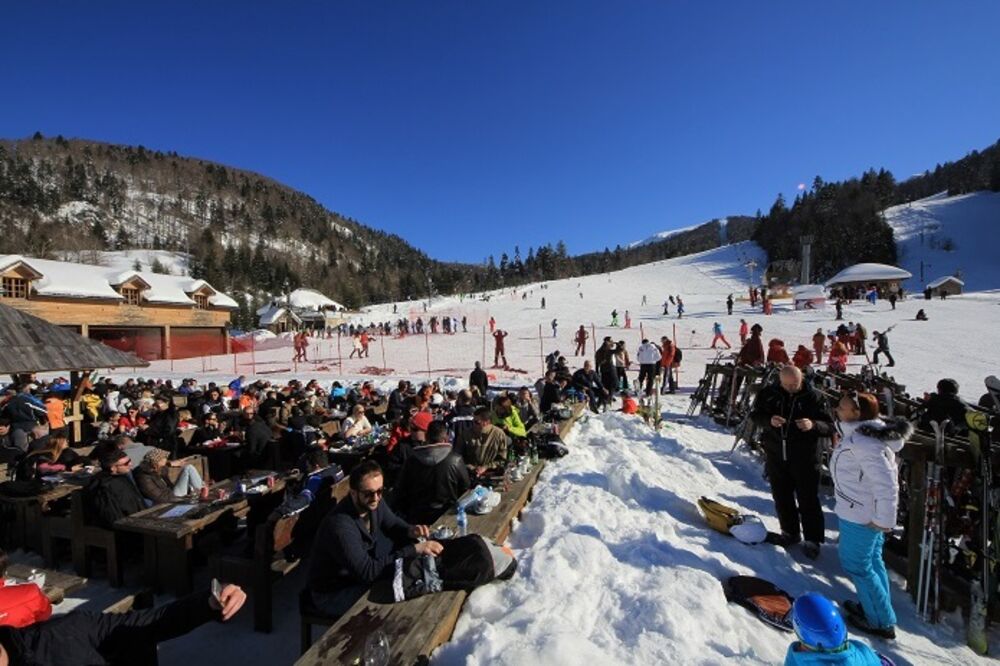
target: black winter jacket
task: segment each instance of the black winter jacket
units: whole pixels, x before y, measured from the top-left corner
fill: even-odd
[[[102,613],[76,611],[22,628],[0,627],[0,642],[10,656],[10,664],[20,666],[96,666],[100,665],[149,666],[157,663],[156,643],[183,635],[211,620],[220,618],[220,614],[209,606],[209,592],[199,592],[158,608],[120,613]]]
[[[395,489],[393,507],[412,524],[432,524],[468,490],[471,483],[464,460],[446,443],[420,445],[415,447],[404,465]]]
[[[141,494],[132,478],[128,474],[114,475],[103,472],[94,477],[84,489],[84,503],[88,521],[112,530],[117,520],[142,510],[146,508]]]
[[[790,394],[777,382],[762,389],[757,397],[751,416],[755,424],[762,429],[762,444],[769,458],[784,461],[813,463],[818,459],[819,451],[817,445],[819,437],[829,437],[833,432],[832,419],[822,396],[811,386],[805,383],[798,393]],[[812,420],[814,424],[812,430],[802,431],[795,425],[795,421],[804,418]],[[771,425],[771,418],[777,415],[786,419],[786,423],[778,429]]]

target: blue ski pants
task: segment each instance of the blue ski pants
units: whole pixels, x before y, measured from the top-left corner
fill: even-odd
[[[885,534],[880,530],[846,520],[840,518],[839,523],[840,532],[839,555],[843,568],[855,584],[860,603],[864,610],[866,618],[872,626],[882,628],[896,625],[897,619],[891,604],[889,581],[882,555]]]

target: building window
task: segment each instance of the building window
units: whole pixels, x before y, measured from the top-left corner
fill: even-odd
[[[140,289],[133,287],[121,287],[120,292],[123,297],[125,304],[139,306],[141,302],[140,293]]]
[[[196,309],[209,309],[209,303],[208,296],[203,294],[196,294],[192,296],[195,303]]]
[[[27,298],[28,292],[28,283],[25,279],[13,277],[2,277],[2,298],[19,298],[23,299]]]

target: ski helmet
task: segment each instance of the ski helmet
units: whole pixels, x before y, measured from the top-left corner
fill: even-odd
[[[847,630],[839,611],[827,598],[818,593],[810,592],[796,599],[792,608],[792,622],[794,630],[800,641],[809,648],[820,651],[829,651],[839,649],[847,639]]]

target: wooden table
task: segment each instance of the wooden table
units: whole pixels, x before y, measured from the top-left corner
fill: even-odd
[[[450,639],[467,595],[465,591],[450,591],[433,594],[398,603],[392,603],[391,581],[380,581],[342,617],[296,662],[296,666],[317,666],[325,664],[351,664],[361,657],[366,638],[374,631],[382,630],[388,638],[391,652],[390,664],[408,666],[431,654],[436,648]],[[509,535],[513,522],[530,499],[533,488],[544,466],[544,461],[533,468],[530,473],[503,493],[500,504],[486,516],[468,514],[469,533],[478,533],[501,544]],[[452,510],[433,525],[456,528],[456,517]]]
[[[143,535],[144,578],[147,584],[163,589],[177,596],[182,596],[192,591],[192,576],[190,556],[196,536],[225,516],[243,517],[249,513],[251,503],[255,497],[281,491],[285,485],[285,480],[279,476],[272,490],[260,495],[251,495],[232,501],[223,502],[198,518],[162,518],[162,514],[179,505],[174,503],[161,504],[118,520],[115,525],[116,529]],[[220,488],[230,492],[234,489],[232,480],[212,485],[213,493]],[[253,471],[250,476],[265,476],[268,472]],[[203,506],[199,504],[194,511]]]
[[[36,495],[25,497],[14,497],[0,496],[0,503],[12,508],[14,515],[14,523],[12,533],[12,546],[20,546],[38,552],[42,550],[41,526],[42,516],[51,503],[70,495],[88,483],[89,477],[73,476],[45,491]]]
[[[42,591],[53,605],[61,603],[67,595],[81,588],[87,583],[87,579],[68,573],[46,569],[36,569],[36,571],[45,574],[46,581]],[[7,576],[26,581],[32,573],[32,568],[22,564],[9,564],[7,571]]]
[[[217,481],[225,480],[236,474],[242,473],[247,465],[242,459],[246,446],[241,443],[236,446],[211,447],[199,446],[188,446],[186,452],[204,457],[206,460],[210,478]]]

